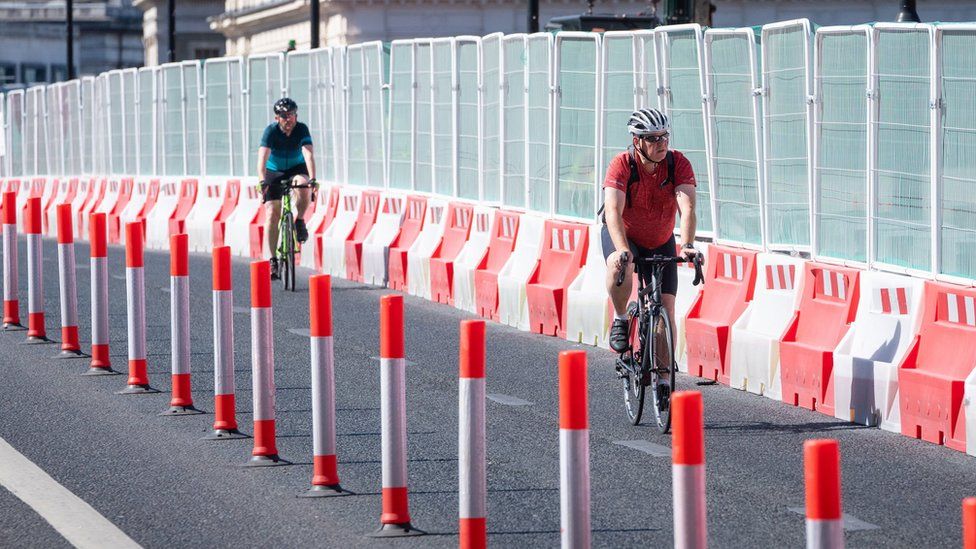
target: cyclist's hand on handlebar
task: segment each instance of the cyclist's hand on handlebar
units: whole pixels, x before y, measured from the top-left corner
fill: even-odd
[[[695,278],[692,284],[696,286],[703,283],[704,283],[704,276],[702,270],[703,259],[701,253],[696,253],[692,259],[694,265],[695,271]]]
[[[621,286],[627,273],[627,267],[631,259],[629,250],[621,252],[617,262],[615,282],[616,286]]]

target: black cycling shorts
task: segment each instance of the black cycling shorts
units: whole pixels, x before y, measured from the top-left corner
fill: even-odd
[[[660,247],[653,249],[648,249],[637,245],[628,239],[631,252],[634,258],[638,258],[659,255],[676,257],[676,243],[673,233],[669,240]],[[662,293],[676,296],[678,282],[677,263],[668,263],[663,270]],[[616,249],[609,233],[608,227],[604,224],[600,233],[605,261]],[[649,274],[644,279],[645,285],[650,283]]]
[[[307,179],[309,174],[306,164],[303,163],[282,172],[266,170],[266,184],[264,188],[263,202],[276,201],[280,201],[285,191],[284,181],[291,181],[297,175],[303,175]]]

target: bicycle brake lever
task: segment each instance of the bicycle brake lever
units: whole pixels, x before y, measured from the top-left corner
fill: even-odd
[[[692,285],[696,286],[704,282],[704,277],[702,271],[702,263],[700,254],[696,254],[693,260],[695,271],[695,278]]]
[[[626,266],[630,261],[630,251],[623,251],[620,255],[618,266],[618,271],[615,282],[617,287],[621,286],[625,277],[627,270]]]

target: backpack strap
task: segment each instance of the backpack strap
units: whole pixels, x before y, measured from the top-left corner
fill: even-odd
[[[666,154],[667,170],[667,177],[665,181],[665,184],[675,185],[675,163],[673,151],[669,150]]]
[[[630,169],[630,175],[627,183],[626,198],[626,207],[630,207],[631,203],[631,186],[640,181],[640,175],[639,168],[636,161],[635,154],[631,147],[628,151],[628,158]]]

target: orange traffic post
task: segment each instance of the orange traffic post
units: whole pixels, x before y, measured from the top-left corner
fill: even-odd
[[[560,439],[560,488],[562,545],[563,549],[585,549],[590,547],[591,536],[590,523],[590,482],[587,374],[587,358],[584,350],[572,350],[559,352],[559,405]]]
[[[159,415],[194,415],[204,413],[194,407],[192,398],[190,352],[190,318],[189,307],[190,299],[188,253],[188,234],[176,234],[170,236],[170,300],[171,350],[171,374],[172,394],[169,409]]]
[[[126,223],[126,277],[128,356],[129,374],[126,387],[116,394],[147,394],[160,392],[149,385],[147,369],[144,264],[144,236],[142,224],[138,222]]]
[[[486,520],[487,498],[486,462],[485,361],[486,349],[485,324],[484,320],[463,320],[460,326],[459,377],[459,540],[461,549],[484,549],[487,545],[487,533]]]
[[[840,455],[838,441],[830,439],[817,439],[804,441],[804,470],[806,497],[806,532],[808,549],[842,549],[844,545],[844,536],[841,505]]]
[[[672,472],[674,539],[674,547],[680,549],[704,549],[707,545],[707,533],[705,483],[705,458],[703,404],[701,393],[696,391],[679,391],[672,395],[671,406],[673,421],[672,452]]]

